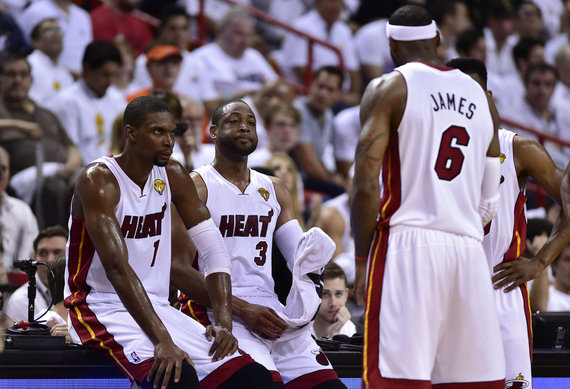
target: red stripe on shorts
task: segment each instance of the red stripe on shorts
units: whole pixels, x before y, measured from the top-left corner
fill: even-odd
[[[514,221],[513,236],[509,247],[503,257],[504,262],[518,259],[525,249],[526,245],[526,219],[524,211],[524,206],[526,202],[526,195],[521,191],[518,196],[515,204],[514,215]]]
[[[394,134],[390,139],[382,168],[383,194],[380,204],[380,214],[374,241],[369,254],[364,336],[363,371],[363,388],[367,385],[374,387],[379,384],[382,378],[379,368],[379,337],[380,325],[379,321],[380,307],[389,231],[389,222],[391,217],[401,204],[401,185],[398,137]]]
[[[289,382],[285,386],[285,388],[290,389],[300,389],[311,388],[328,381],[334,380],[338,380],[338,376],[333,369],[324,369],[320,370],[300,376]]]
[[[529,347],[529,353],[531,362],[532,364],[532,352],[533,348],[532,345],[533,341],[532,322],[532,316],[530,306],[528,288],[526,284],[527,283],[520,285],[520,288],[523,300],[524,309],[527,328]]]

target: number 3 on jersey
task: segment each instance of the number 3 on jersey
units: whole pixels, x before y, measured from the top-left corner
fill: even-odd
[[[455,144],[461,146],[467,146],[470,139],[469,135],[464,127],[455,126],[453,125],[446,129],[443,133],[441,138],[440,145],[436,162],[434,169],[439,178],[442,180],[450,181],[460,174],[465,157],[460,148],[452,145],[453,140],[455,140]]]
[[[266,241],[260,241],[255,247],[256,250],[259,250],[259,256],[255,257],[254,260],[255,264],[259,266],[263,266],[266,262],[266,258],[267,250],[268,246]]]

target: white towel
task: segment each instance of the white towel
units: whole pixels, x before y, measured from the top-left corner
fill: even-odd
[[[326,264],[330,261],[335,250],[336,246],[332,239],[319,228],[314,227],[302,235],[297,245],[295,253],[295,260],[293,268],[292,285],[291,289],[287,298],[285,308],[281,316],[283,320],[287,323],[289,327],[282,335],[280,340],[295,337],[302,330],[307,329],[306,325],[313,319],[321,303],[321,299],[317,293],[315,284],[311,278],[317,276],[319,280]]]

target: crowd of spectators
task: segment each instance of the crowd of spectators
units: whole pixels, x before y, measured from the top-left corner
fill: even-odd
[[[337,47],[341,54],[315,43],[310,61],[305,37],[254,17],[244,7],[232,7],[219,0],[205,0],[205,41],[199,41],[199,8],[197,0],[172,0],[157,2],[134,0],[73,1],[69,0],[0,0],[0,238],[1,245],[0,284],[19,283],[11,262],[34,255],[33,238],[46,227],[68,224],[70,192],[80,169],[101,155],[120,153],[124,143],[119,119],[127,103],[136,97],[151,94],[177,100],[180,111],[174,155],[189,171],[212,161],[215,152],[207,131],[212,110],[225,99],[240,98],[247,102],[256,115],[259,144],[249,161],[250,167],[265,167],[283,179],[291,192],[298,218],[306,228],[319,225],[338,245],[333,259],[341,266],[348,288],[354,277],[353,246],[348,215],[350,172],[360,128],[359,115],[360,96],[369,81],[394,68],[385,31],[387,16],[405,2],[424,4],[433,14],[441,36],[439,54],[444,62],[459,56],[480,58],[487,64],[489,84],[502,118],[510,119],[505,126],[531,138],[539,139],[526,126],[570,143],[570,0],[400,0],[396,1],[352,0],[242,0],[238,3],[257,8],[281,22]],[[570,157],[570,148],[552,139],[544,143],[556,163],[565,168]],[[543,197],[530,194],[528,208],[534,208],[533,217],[549,218]],[[559,277],[563,272],[564,256],[555,266]],[[362,312],[354,307],[353,316]]]

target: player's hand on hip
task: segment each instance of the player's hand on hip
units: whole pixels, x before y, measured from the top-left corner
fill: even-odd
[[[233,355],[238,348],[238,341],[226,327],[209,325],[206,329],[206,337],[209,341],[214,340],[209,352],[209,356],[213,356],[211,361],[218,361],[229,355]]]
[[[504,262],[495,266],[493,269],[494,273],[492,280],[495,289],[498,289],[506,287],[504,291],[509,292],[514,290],[521,285],[526,282],[537,277],[543,269],[542,265],[538,260],[521,257],[516,260]]]
[[[355,278],[353,286],[354,292],[354,296],[356,300],[357,305],[361,306],[365,304],[366,286],[366,273],[367,261],[356,261],[355,268]]]
[[[286,323],[281,319],[273,309],[263,306],[255,304],[248,304],[243,315],[240,316],[249,330],[267,339],[273,340],[279,338],[288,327]]]
[[[154,362],[149,372],[147,379],[149,382],[154,380],[153,388],[161,388],[166,389],[174,370],[174,382],[179,382],[181,375],[183,362],[185,361],[194,367],[194,365],[188,354],[175,345],[171,340],[163,341],[155,345],[154,354]]]

